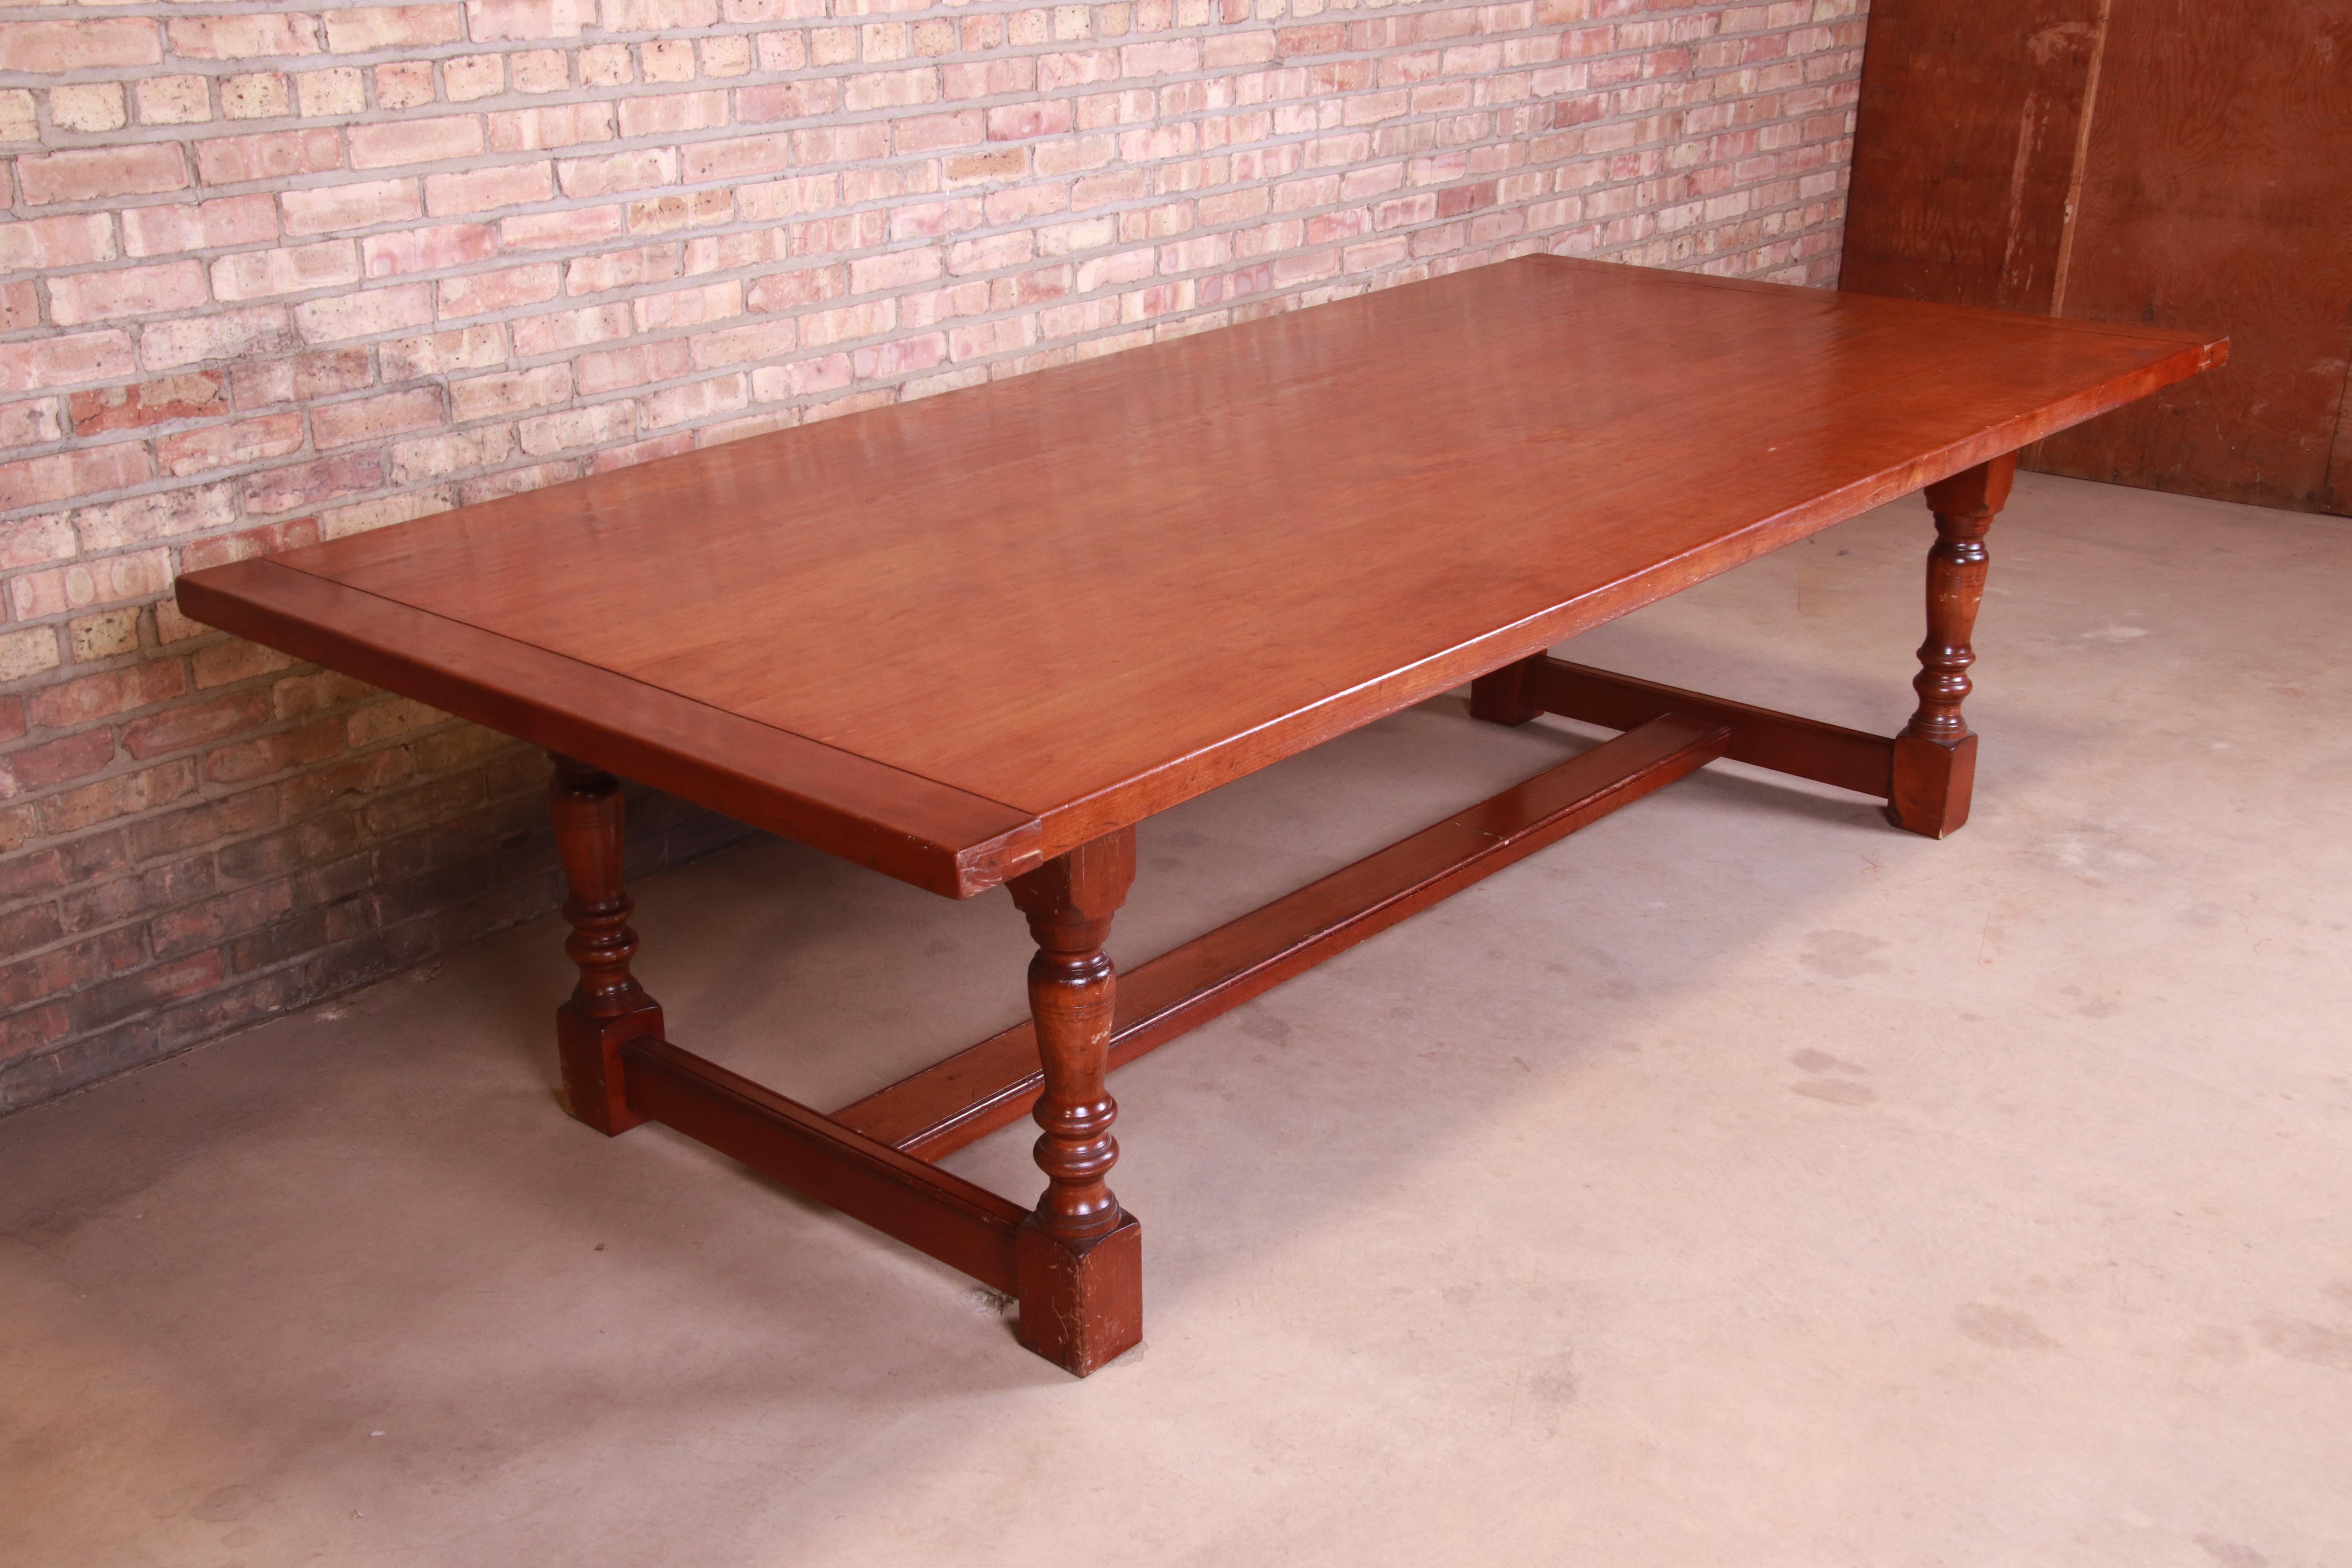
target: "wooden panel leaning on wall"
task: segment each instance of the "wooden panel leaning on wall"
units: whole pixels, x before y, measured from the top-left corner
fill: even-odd
[[[2228,368],[2048,438],[2023,455],[2024,466],[2044,471],[2296,510],[2352,514],[2352,7],[2335,0],[2250,0],[2225,6],[2179,0],[1878,0],[1872,5],[1841,287],[1850,290],[2029,311],[2082,321],[2171,327],[2227,326],[2233,343]]]
[[[181,580],[187,613],[550,747],[579,987],[557,1017],[565,1106],[607,1135],[657,1119],[1020,1300],[1023,1343],[1082,1375],[1139,1342],[1141,1228],[1114,1196],[1110,1069],[1591,821],[1726,756],[1884,799],[1895,826],[1939,838],[1967,820],[1978,742],[1962,716],[1990,525],[2007,493],[2017,447],[2206,369],[2224,345],[2196,334],[2107,328],[1534,257],[605,475]],[[950,897],[1008,888],[1034,940],[1028,1021],[827,1116],[673,1044],[661,1009],[632,975],[617,771]],[[1623,733],[1118,978],[1103,947],[1135,876],[1135,825],[1162,809],[1470,680],[1475,718],[1516,725],[1549,711]],[[1935,521],[1915,712],[1897,737],[1849,731],[1553,659],[1552,644],[1923,486]],[[1025,1209],[930,1163],[1029,1113],[1045,1193]],[[648,594],[656,556],[688,563],[673,593]]]

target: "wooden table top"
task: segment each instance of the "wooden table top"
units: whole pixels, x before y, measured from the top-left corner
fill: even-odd
[[[1529,258],[612,472],[183,579],[189,614],[957,896],[1895,497],[2189,375],[2221,357],[2219,341],[1550,258]]]

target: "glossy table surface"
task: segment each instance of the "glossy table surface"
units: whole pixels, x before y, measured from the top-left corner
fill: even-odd
[[[183,580],[190,613],[955,895],[977,891],[1051,856],[1828,525],[2193,374],[2220,356],[2215,340],[1532,257],[562,484]]]

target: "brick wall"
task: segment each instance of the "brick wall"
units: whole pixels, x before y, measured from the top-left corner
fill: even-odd
[[[518,489],[1537,249],[1813,283],[1833,281],[1862,30],[1861,1],[1535,0],[1484,5],[1441,0],[1140,0],[1038,6],[971,0],[495,0],[391,5],[85,3],[0,7],[0,1110],[32,1102],[551,909],[559,894],[537,802],[545,763],[507,742],[184,620],[166,596],[175,571],[381,525]],[[639,811],[641,871],[724,841],[733,826],[659,799]]]

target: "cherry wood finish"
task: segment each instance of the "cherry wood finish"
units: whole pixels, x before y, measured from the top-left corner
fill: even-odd
[[[2199,334],[2099,327],[1549,258],[1528,258],[1088,362],[642,465],[183,579],[187,612],[945,891],[965,894],[1795,540],[2197,372],[2221,351]]]
[[[1901,825],[1940,836],[1964,819],[1974,740],[1959,717],[1988,526],[2021,445],[2213,363],[2221,345],[2189,334],[2112,330],[1538,258],[626,470],[181,580],[187,613],[547,746],[579,987],[557,1016],[566,1107],[605,1134],[656,1119],[1019,1300],[1021,1342],[1082,1376],[1140,1339],[1141,1226],[1115,1196],[1111,1068],[1717,757],[1731,756],[1888,797]],[[617,770],[950,897],[1007,884],[1035,940],[1028,1021],[828,1117],[670,1043],[658,1007],[634,979]],[[1163,807],[1467,679],[1475,717],[1509,725],[1559,712],[1627,732],[1119,977],[1103,945],[1135,873],[1134,823]],[[1923,485],[1937,516],[1918,713],[1902,737],[1873,736],[1554,660],[1558,640]],[[1025,1210],[929,1163],[1028,1112],[1045,1190]]]
[[[1927,497],[1937,524],[1937,539],[1929,554],[1927,593],[1928,634],[1918,653],[1921,668],[1914,682],[1920,704],[1894,745],[1890,816],[1899,826],[1939,839],[1965,824],[1970,805],[1977,746],[1960,707],[1973,687],[1967,671],[1977,657],[1970,643],[1989,564],[1984,536],[2011,490],[2016,463],[2013,454],[1927,487]]]
[[[1721,724],[1730,730],[1727,758],[1885,799],[1890,794],[1893,742],[1889,738],[1688,691],[1540,655],[1518,666],[1532,707],[1541,711],[1619,730],[1632,730],[1671,712]]]
[[[805,1106],[657,1037],[630,1039],[620,1050],[629,1102],[639,1116],[658,1120],[812,1199],[823,1202],[1003,1291],[1016,1290],[1018,1236],[1030,1215],[1020,1205],[925,1162],[874,1142]]]
[[[1139,966],[1121,979],[1108,1047],[1108,1066],[1120,1067],[1436,902],[1725,754],[1727,728],[1712,721],[1666,714]],[[935,1160],[1019,1119],[1037,1100],[1043,1081],[1034,1028],[1024,1022],[834,1113],[839,1122],[906,1152]]]
[[[1141,1335],[1140,1236],[1139,1225],[1122,1210],[1107,1180],[1118,1158],[1116,1103],[1105,1085],[1118,977],[1103,946],[1135,875],[1134,832],[1130,826],[1069,851],[1012,881],[1011,891],[1039,948],[1027,974],[1033,1031],[1042,1086],[1032,1114],[1042,1130],[1034,1155],[1048,1184],[1022,1228],[1018,1252],[1021,1338],[1031,1349],[1082,1375],[1137,1344]]]
[[[601,669],[290,568],[271,558],[244,561],[181,576],[176,588],[180,607],[192,616],[520,738],[603,766],[932,891],[964,898],[1041,862],[1036,819],[1025,813]]]

